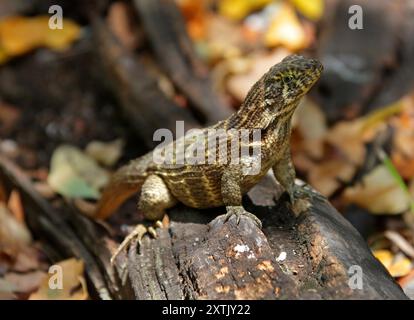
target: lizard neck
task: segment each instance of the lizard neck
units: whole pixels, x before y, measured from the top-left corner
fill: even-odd
[[[266,104],[266,101],[264,95],[264,86],[261,81],[258,81],[250,91],[238,111],[232,115],[220,125],[226,129],[257,129],[274,131],[275,128],[286,122],[290,122],[293,114],[299,102],[299,100],[293,102],[289,104],[282,104],[276,107],[272,107]]]

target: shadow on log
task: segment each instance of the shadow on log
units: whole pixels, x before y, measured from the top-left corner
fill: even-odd
[[[160,229],[157,240],[145,236],[140,247],[135,243],[130,247],[127,262],[124,253],[117,261],[116,270],[125,270],[126,261],[129,276],[123,285],[114,270],[109,264],[109,258],[116,245],[102,226],[77,212],[69,204],[61,204],[58,210],[35,192],[28,179],[8,160],[0,157],[0,176],[8,190],[18,189],[24,201],[28,223],[37,236],[55,249],[56,258],[75,256],[85,261],[86,271],[92,291],[101,299],[329,299],[406,299],[404,293],[378,261],[373,257],[365,242],[355,229],[320,195],[306,186],[303,187],[311,205],[309,209],[297,217],[290,211],[287,196],[281,193],[280,188],[269,174],[245,197],[245,207],[263,221],[263,230],[258,229],[248,218],[242,218],[238,225],[233,217],[224,224],[223,217],[216,214],[224,213],[224,209],[196,210],[180,205],[168,212],[171,220],[168,229]],[[349,269],[355,266],[362,272],[362,289],[351,289]]]

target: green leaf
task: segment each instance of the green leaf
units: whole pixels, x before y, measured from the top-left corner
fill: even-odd
[[[99,199],[99,189],[103,187],[108,182],[109,176],[107,172],[98,165],[96,161],[84,153],[79,149],[73,146],[67,145],[62,145],[55,150],[52,156],[50,173],[48,177],[48,183],[57,193],[70,198],[79,198]]]

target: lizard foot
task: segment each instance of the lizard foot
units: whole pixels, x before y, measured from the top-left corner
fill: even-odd
[[[229,206],[225,209],[227,209],[227,213],[225,215],[225,222],[227,222],[233,215],[236,216],[236,223],[239,224],[241,216],[245,216],[251,219],[260,229],[262,228],[262,224],[260,219],[258,218],[253,214],[247,211],[241,206]]]
[[[135,239],[137,239],[137,240],[140,245],[142,238],[143,238],[145,234],[150,234],[152,237],[157,238],[157,235],[156,228],[162,228],[162,225],[163,226],[161,221],[156,221],[153,226],[148,227],[148,228],[142,224],[138,224],[131,233],[129,233],[125,239],[124,239],[110,259],[110,263],[112,267],[113,266],[118,255],[129,246],[131,242]]]
[[[307,198],[309,196],[306,189],[301,186],[295,185],[293,189],[289,191],[288,192],[290,200],[290,208],[297,218],[301,213],[302,213],[308,210],[311,205],[310,204]]]

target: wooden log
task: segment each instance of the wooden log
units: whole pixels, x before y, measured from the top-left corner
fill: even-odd
[[[97,55],[101,61],[103,67],[102,71],[103,77],[102,81],[108,83],[114,95],[118,98],[122,112],[136,134],[151,148],[155,146],[153,139],[153,135],[156,130],[163,128],[176,132],[176,121],[184,121],[185,130],[199,126],[199,122],[194,118],[188,109],[184,109],[175,104],[172,100],[166,97],[159,87],[157,79],[148,72],[147,67],[131,52],[123,47],[100,18],[95,17],[92,22],[94,34],[96,42]]]
[[[385,269],[372,255],[365,242],[355,229],[318,193],[304,186],[304,195],[312,205],[297,218],[290,209],[287,195],[283,194],[272,176],[268,175],[245,196],[244,206],[263,221],[262,231],[248,218],[242,218],[238,225],[233,217],[225,223],[220,215],[225,209],[196,210],[180,205],[168,212],[171,220],[168,228],[158,230],[158,239],[145,236],[141,244],[133,243],[128,252],[117,259],[115,269],[110,266],[109,258],[116,246],[106,230],[101,225],[82,215],[66,203],[60,203],[58,209],[36,193],[27,177],[7,159],[0,157],[0,178],[8,190],[18,189],[22,196],[28,224],[37,237],[55,249],[56,257],[74,256],[85,261],[86,271],[92,293],[102,299],[328,299],[406,299],[405,295]],[[352,266],[357,266],[362,272],[362,289],[353,289],[349,286]],[[125,267],[128,271],[128,278],[124,277]]]
[[[222,216],[214,218],[217,213],[223,213],[223,209],[202,211],[183,207],[173,209],[170,213],[171,223],[168,229],[160,230],[158,239],[144,238],[140,247],[135,244],[130,248],[128,258],[128,268],[135,294],[140,299],[344,299],[406,299],[404,293],[384,268],[372,255],[365,242],[355,229],[319,194],[308,187],[306,194],[311,194],[310,199],[311,207],[297,218],[289,208],[287,195],[281,195],[280,188],[272,177],[268,175],[260,184],[251,190],[245,200],[246,207],[262,219],[264,229],[260,230],[250,219],[242,218],[239,224],[232,218],[225,224]],[[362,270],[362,289],[352,289],[349,284],[354,266]]]
[[[135,0],[134,4],[141,19],[143,26],[160,64],[168,75],[179,89],[188,97],[195,111],[205,119],[207,124],[213,124],[228,117],[232,112],[230,108],[224,104],[220,98],[212,89],[212,85],[208,75],[208,70],[203,64],[194,52],[192,43],[188,36],[183,18],[174,1],[170,0]]]

